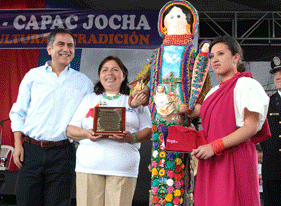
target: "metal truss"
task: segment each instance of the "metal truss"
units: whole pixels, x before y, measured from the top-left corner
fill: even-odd
[[[239,42],[243,46],[281,46],[281,12],[265,11],[202,11],[199,12],[200,26],[200,34],[199,41],[205,39],[211,40],[218,36],[222,36],[227,35],[235,37]]]

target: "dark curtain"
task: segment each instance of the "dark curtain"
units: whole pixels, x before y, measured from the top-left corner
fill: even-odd
[[[5,121],[3,120],[9,119],[9,112],[13,104],[16,100],[18,92],[19,85],[21,81],[24,76],[30,69],[38,66],[39,56],[40,49],[0,49],[0,66],[1,70],[0,79],[0,121]],[[20,9],[41,8],[45,8],[46,4],[46,0],[0,0],[0,9]],[[1,145],[9,145],[14,146],[14,140],[10,125],[11,124],[10,120],[3,122],[2,138]],[[14,165],[13,160],[11,163],[10,170],[14,171],[19,169]]]

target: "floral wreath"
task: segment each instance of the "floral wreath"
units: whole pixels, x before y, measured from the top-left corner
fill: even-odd
[[[180,5],[184,6],[189,9],[193,17],[192,30],[192,36],[196,33],[198,28],[199,22],[199,17],[197,11],[192,4],[187,1],[183,0],[175,0],[167,3],[162,7],[159,13],[158,20],[158,30],[159,34],[163,39],[165,36],[162,24],[163,26],[163,20],[164,22],[163,16],[164,12],[170,7],[176,5]]]

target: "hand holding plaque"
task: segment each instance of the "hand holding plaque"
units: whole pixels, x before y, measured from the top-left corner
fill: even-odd
[[[93,131],[94,129],[95,134],[100,135],[107,136],[115,134],[123,134],[123,131],[125,131],[125,107],[95,107],[94,116]]]

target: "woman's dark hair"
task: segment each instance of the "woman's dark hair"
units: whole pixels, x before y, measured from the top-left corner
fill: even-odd
[[[130,87],[128,85],[128,71],[127,69],[121,60],[117,57],[111,56],[109,56],[104,59],[103,59],[98,68],[98,75],[100,75],[100,72],[104,64],[108,61],[113,60],[118,64],[122,71],[125,78],[123,82],[121,83],[120,92],[122,94],[124,94],[129,95],[130,91]],[[99,81],[95,84],[94,88],[94,92],[98,95],[101,94],[105,91],[103,86],[102,85],[100,81]]]
[[[243,55],[243,51],[240,45],[236,39],[230,36],[222,36],[218,37],[211,42],[209,49],[210,52],[212,48],[215,44],[220,43],[224,43],[228,48],[231,52],[233,56],[234,55],[237,53],[239,54],[241,59],[239,61],[237,65],[237,70],[238,72],[242,72],[246,71],[246,66],[242,63]]]
[[[179,7],[186,16],[187,23],[191,25],[191,29],[190,27],[191,31],[190,31],[192,34],[192,31],[193,17],[189,9],[186,7],[182,5],[174,5],[172,6],[171,6],[168,8],[167,9],[164,13],[163,16],[162,26],[164,29],[164,22],[165,16],[173,9],[171,8],[178,7]]]

